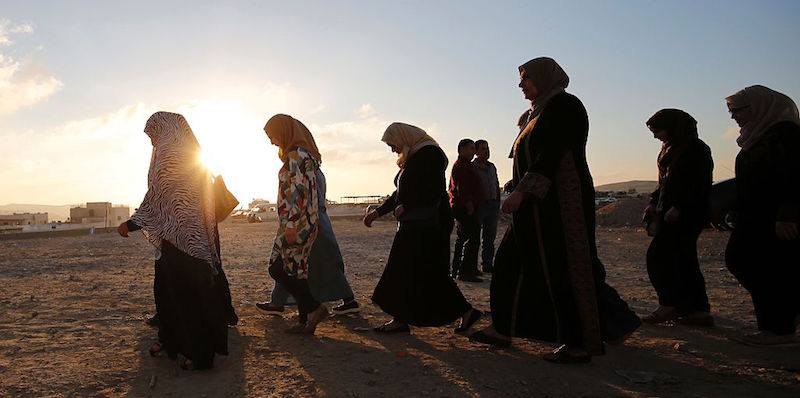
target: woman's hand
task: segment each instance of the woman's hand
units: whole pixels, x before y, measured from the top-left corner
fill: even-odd
[[[377,219],[379,216],[376,210],[373,210],[368,212],[365,216],[363,220],[364,224],[366,227],[371,228],[373,221]]]
[[[117,230],[120,236],[125,237],[129,237],[129,230],[126,222],[124,222],[119,225]]]
[[[779,238],[777,239],[786,241],[796,239],[800,235],[798,232],[797,224],[793,222],[789,222],[777,221],[775,227],[776,236]]]
[[[505,213],[509,214],[515,212],[520,206],[526,195],[518,191],[514,191],[501,205],[501,210]]]
[[[394,214],[396,218],[400,218],[405,211],[404,206],[401,204],[396,207],[394,211]]]
[[[297,241],[297,233],[295,228],[286,228],[284,234],[284,238],[286,242],[290,245],[294,245]]]
[[[642,216],[642,222],[644,223],[648,223],[651,219],[652,221],[653,214],[655,211],[655,205],[653,204],[648,204],[648,205],[644,210]]]
[[[680,210],[674,207],[670,207],[670,208],[664,215],[664,220],[665,222],[674,223],[679,221],[680,217]]]

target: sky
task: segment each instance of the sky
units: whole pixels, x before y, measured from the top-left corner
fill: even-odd
[[[733,177],[738,129],[727,113],[724,98],[744,87],[760,83],[800,100],[799,1],[563,1],[316,1],[209,1],[65,2],[0,0],[0,204],[23,203],[58,205],[105,201],[137,207],[145,193],[152,144],[142,130],[149,115],[160,110],[183,113],[204,149],[203,158],[212,171],[223,175],[230,190],[245,204],[256,197],[275,201],[280,163],[262,128],[271,115],[285,112],[306,123],[316,138],[328,184],[328,198],[337,201],[344,195],[382,195],[392,193],[396,157],[380,139],[385,128],[395,120],[417,125],[434,137],[454,163],[460,138],[487,139],[502,183],[511,177],[511,162],[506,155],[517,133],[517,117],[529,106],[518,88],[518,65],[538,56],[553,56],[571,77],[567,91],[579,96],[588,110],[590,123],[587,157],[596,185],[629,180],[656,180],[656,159],[660,146],[643,123],[657,110],[668,107],[684,109],[697,119],[700,136],[713,150],[716,181]]]

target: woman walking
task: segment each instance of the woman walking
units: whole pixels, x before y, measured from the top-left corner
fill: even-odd
[[[313,297],[320,302],[328,302],[342,299],[342,304],[332,308],[334,314],[345,314],[358,312],[360,308],[349,283],[344,273],[344,261],[327,211],[326,198],[326,180],[321,168],[317,168],[315,172],[318,227],[318,234],[312,245],[309,259],[308,284]],[[270,302],[256,304],[257,307],[266,313],[276,315],[283,313],[286,304],[293,298],[283,285],[276,283],[271,295]]]
[[[317,173],[321,161],[321,157],[310,131],[299,121],[287,115],[279,114],[269,119],[264,129],[271,143],[279,148],[278,155],[284,164],[279,172],[278,208],[279,224],[269,262],[269,272],[275,281],[284,287],[297,301],[300,315],[298,324],[288,329],[286,333],[299,334],[314,334],[317,324],[329,316],[327,308],[312,296],[308,280],[311,251],[319,232]]]
[[[648,233],[653,237],[646,256],[648,275],[658,296],[659,307],[649,315],[642,319],[645,323],[657,324],[674,320],[683,324],[702,326],[714,326],[703,277],[697,256],[697,239],[709,221],[710,191],[712,182],[713,162],[710,149],[698,136],[696,120],[686,112],[676,109],[661,109],[645,123],[655,138],[663,142],[657,161],[659,186],[651,195],[651,200],[644,212],[643,218],[648,224]]]
[[[450,237],[454,223],[445,184],[445,172],[448,161],[444,153],[433,139],[420,128],[402,123],[392,123],[386,130],[382,139],[398,156],[397,164],[400,168],[394,180],[396,190],[382,205],[365,216],[364,223],[368,228],[380,216],[393,212],[397,219],[399,226],[392,245],[386,267],[372,295],[373,302],[394,319],[374,329],[380,333],[410,332],[409,326],[442,326],[461,318],[461,325],[455,329],[456,333],[466,333],[482,314],[468,303],[449,273]]]
[[[180,366],[185,369],[204,369],[212,367],[215,353],[227,355],[227,326],[236,316],[230,303],[230,293],[226,277],[221,267],[220,251],[211,174],[199,161],[200,146],[184,117],[175,113],[157,112],[148,119],[144,131],[151,139],[153,149],[148,178],[148,190],[141,204],[131,218],[119,226],[118,231],[122,237],[127,237],[129,232],[141,229],[156,249],[154,294],[159,318],[159,342],[150,347],[150,354],[156,356],[165,352],[172,358],[182,355]]]
[[[736,158],[737,215],[735,228],[730,237],[725,255],[727,267],[752,296],[759,332],[744,335],[736,340],[752,346],[791,346],[800,344],[795,332],[800,319],[800,293],[797,287],[800,282],[800,242],[798,228],[800,221],[800,158],[797,153],[800,143],[800,119],[797,106],[788,96],[760,85],[748,87],[726,98],[728,110],[741,129],[737,142],[741,148]]]
[[[473,340],[500,346],[510,346],[513,335],[561,343],[560,348],[543,356],[545,360],[561,363],[588,362],[591,358],[604,352],[603,341],[620,343],[640,325],[640,321],[605,281],[605,270],[597,255],[595,239],[594,189],[585,154],[588,126],[587,113],[579,98],[565,92],[570,78],[552,58],[536,58],[519,67],[521,88],[525,98],[531,101],[531,111],[512,148],[513,166],[512,194],[502,203],[502,211],[512,214],[512,222],[497,251],[491,289],[492,326],[470,336]]]

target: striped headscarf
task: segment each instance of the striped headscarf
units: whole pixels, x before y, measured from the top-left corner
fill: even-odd
[[[207,262],[213,273],[217,273],[215,265],[220,263],[217,245],[217,226],[215,216],[211,173],[200,161],[201,148],[183,115],[167,112],[156,112],[147,121],[144,131],[154,143],[148,177],[148,190],[141,204],[131,218],[134,223],[142,227],[142,231],[147,238],[160,252],[162,240],[166,240],[184,253]]]

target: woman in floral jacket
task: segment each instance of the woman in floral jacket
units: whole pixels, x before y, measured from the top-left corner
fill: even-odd
[[[269,274],[297,299],[301,319],[307,318],[307,324],[299,323],[287,330],[288,333],[301,334],[313,334],[318,323],[325,319],[328,315],[327,309],[311,295],[308,283],[308,273],[310,252],[318,231],[316,174],[321,158],[311,133],[302,123],[288,115],[278,114],[269,119],[264,129],[272,144],[279,148],[278,155],[284,164],[279,173],[278,209],[279,225],[270,258]]]

